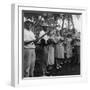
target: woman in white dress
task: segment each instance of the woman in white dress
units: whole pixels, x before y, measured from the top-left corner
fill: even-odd
[[[56,65],[57,70],[58,69],[61,68],[61,64],[63,64],[64,56],[64,48],[62,40],[63,40],[63,37],[60,36],[60,32],[58,31],[57,31],[55,39],[56,40],[55,53]]]
[[[53,69],[54,63],[55,63],[54,54],[54,46],[55,38],[55,34],[52,32],[50,32],[50,36],[48,42],[48,63],[47,63],[49,67],[50,70]]]

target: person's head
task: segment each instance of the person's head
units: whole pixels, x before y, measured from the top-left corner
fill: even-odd
[[[42,25],[42,29],[46,32],[47,31],[47,27],[43,26]]]
[[[41,45],[44,46],[45,44],[45,40],[43,39],[41,39]]]
[[[30,29],[33,25],[33,23],[29,21],[25,21],[27,22],[24,22],[24,28],[26,28],[27,30],[31,30]]]
[[[71,38],[72,36],[73,35],[69,34],[68,33],[67,38]]]

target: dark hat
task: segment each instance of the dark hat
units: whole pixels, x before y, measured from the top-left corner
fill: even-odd
[[[28,26],[31,24],[33,25],[33,22],[27,21],[25,21],[24,24]]]

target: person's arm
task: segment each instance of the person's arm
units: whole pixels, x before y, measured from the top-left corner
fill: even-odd
[[[24,41],[24,45],[27,45],[33,42],[35,42],[35,40],[31,40],[33,41]]]

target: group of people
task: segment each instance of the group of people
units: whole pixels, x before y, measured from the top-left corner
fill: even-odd
[[[38,36],[38,40],[36,37],[33,31],[33,25],[30,21],[26,21],[24,24],[24,71],[25,75],[23,76],[28,77],[32,77],[34,76],[35,62],[36,62],[38,53],[36,55],[36,49],[38,44],[41,50],[41,56],[40,58],[42,62],[42,67],[41,65],[43,74],[44,76],[47,71],[47,67],[54,68],[52,67],[56,66],[56,69],[60,69],[62,67],[61,64],[69,62],[71,62],[71,58],[74,56],[75,56],[73,52],[74,50],[74,48],[73,48],[75,44],[75,42],[73,42],[72,36],[68,34],[66,38],[62,36],[59,30],[56,30],[56,28],[51,28],[54,29],[49,31],[48,29],[43,28],[43,26],[42,26]],[[79,46],[78,44],[77,46]]]

